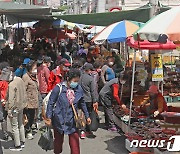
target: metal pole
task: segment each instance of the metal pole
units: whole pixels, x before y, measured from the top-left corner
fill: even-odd
[[[17,40],[19,43],[20,39],[20,28],[19,30],[20,26],[19,23],[20,25],[19,20],[18,18],[18,29]]]
[[[125,0],[122,0],[122,2],[121,0],[122,10],[125,10]]]
[[[129,127],[130,129],[131,119],[132,111],[133,99],[133,95],[134,85],[135,77],[135,73],[136,59],[136,51],[134,48],[134,56],[133,65],[133,69],[132,80],[131,91],[130,104],[130,108],[129,121]]]
[[[156,10],[157,2],[159,1],[155,0],[149,0],[149,3],[153,6],[150,8],[150,12],[149,17],[150,19],[156,15]]]

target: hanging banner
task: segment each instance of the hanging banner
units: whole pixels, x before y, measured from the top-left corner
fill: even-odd
[[[152,75],[152,81],[163,81],[163,70],[162,55],[160,54],[151,54],[151,61]]]

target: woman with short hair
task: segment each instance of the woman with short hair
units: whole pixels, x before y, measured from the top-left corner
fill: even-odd
[[[36,61],[31,60],[26,66],[27,72],[28,73],[24,74],[22,78],[25,83],[27,96],[27,106],[24,110],[25,115],[26,114],[28,121],[28,122],[25,126],[26,133],[26,137],[31,140],[32,138],[33,140],[32,129],[32,124],[34,123],[35,113],[38,107],[38,84],[36,76],[37,76],[37,65]]]
[[[45,123],[49,126],[52,124],[54,131],[54,138],[55,136],[54,145],[54,154],[58,154],[62,153],[62,147],[64,139],[64,134],[69,136],[69,143],[71,150],[71,154],[80,154],[79,137],[78,130],[75,123],[74,117],[74,113],[72,107],[72,102],[77,112],[77,107],[81,106],[87,120],[87,123],[90,124],[91,122],[87,108],[83,98],[83,91],[81,87],[78,83],[79,82],[80,74],[79,70],[75,69],[71,69],[67,74],[66,80],[58,85],[54,88],[51,94],[48,102],[46,115],[48,119]]]

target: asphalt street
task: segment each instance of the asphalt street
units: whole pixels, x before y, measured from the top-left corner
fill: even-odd
[[[96,133],[95,131],[94,135],[97,137],[93,138],[86,138],[85,140],[81,140],[80,143],[81,150],[81,154],[126,154],[130,153],[125,149],[125,139],[124,135],[121,135],[121,133],[117,133],[111,132],[108,131],[103,129],[104,117],[102,112],[99,113],[101,119],[101,123],[100,127]],[[1,139],[1,143],[3,147],[4,154],[16,154],[14,153],[23,154],[53,154],[53,151],[43,151],[38,145],[38,141],[40,137],[40,131],[37,131],[37,132],[34,139],[32,140],[26,140],[25,148],[20,152],[11,152],[9,149],[9,147],[13,146],[13,142],[11,138],[10,139],[10,140],[6,142],[2,140]],[[66,135],[64,145],[63,154],[70,154],[70,152],[68,142],[68,138]],[[0,138],[2,138],[2,131],[0,134]],[[43,126],[43,122],[42,124],[39,126]],[[10,126],[8,126],[10,132]]]

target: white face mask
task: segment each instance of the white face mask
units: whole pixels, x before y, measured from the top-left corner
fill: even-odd
[[[114,62],[109,62],[109,65],[112,66],[114,65]]]
[[[32,70],[32,74],[36,75],[37,73],[37,69],[33,69],[35,70]]]
[[[9,81],[12,81],[14,77],[12,70],[9,77]]]
[[[124,80],[120,80],[121,85],[122,84],[125,84],[127,82]]]

